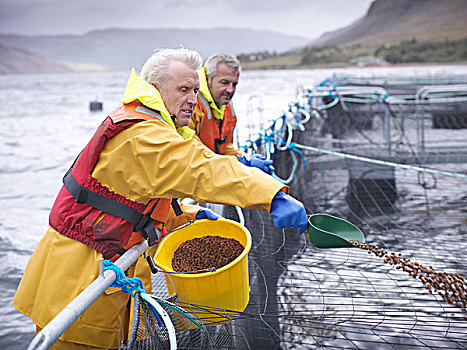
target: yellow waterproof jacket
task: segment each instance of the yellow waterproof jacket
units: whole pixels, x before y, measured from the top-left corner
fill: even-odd
[[[279,190],[289,191],[287,187],[258,169],[241,164],[236,158],[216,155],[195,139],[185,139],[179,135],[184,133],[161,120],[150,120],[138,123],[121,132],[106,143],[93,173],[94,177],[111,190],[135,201],[145,203],[154,198],[192,198],[197,201],[235,205],[242,207],[270,211],[271,200]],[[76,296],[98,277],[98,259],[102,257],[100,253],[49,228],[30,259],[14,298],[13,305],[42,328]],[[126,309],[129,296],[114,288],[110,288],[83,313],[59,339],[65,341],[105,348],[119,348],[121,340],[126,339],[128,328],[128,313]],[[143,82],[137,77],[131,76],[122,102],[127,103],[137,99],[150,108],[154,108],[156,101],[159,114],[167,113],[155,88]],[[171,214],[166,226],[169,231],[193,218],[199,208],[184,205],[185,215],[176,218]],[[129,276],[137,275],[143,279],[147,292],[151,292],[150,272],[146,262],[141,258]]]

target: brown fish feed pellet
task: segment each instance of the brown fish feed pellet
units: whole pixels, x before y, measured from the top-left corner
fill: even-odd
[[[350,240],[349,242],[357,247],[368,251],[369,255],[372,253],[379,257],[384,258],[384,262],[390,265],[394,265],[397,269],[401,269],[406,272],[412,277],[420,280],[428,291],[433,294],[437,294],[441,296],[443,300],[461,309],[466,313],[467,305],[467,285],[462,272],[456,273],[437,272],[431,265],[427,267],[417,262],[411,262],[410,259],[403,257],[401,253],[389,252],[383,249],[372,243],[368,243]],[[467,320],[466,316],[463,320]]]
[[[172,259],[172,269],[177,272],[200,273],[206,272],[210,270],[215,270],[227,265],[234,260],[243,252],[244,248],[241,243],[234,239],[216,236],[207,235],[199,238],[195,238],[184,242],[177,248]]]

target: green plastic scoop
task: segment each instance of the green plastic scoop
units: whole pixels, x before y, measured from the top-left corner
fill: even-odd
[[[365,238],[360,229],[351,223],[343,219],[327,214],[314,214],[309,216],[307,229],[310,242],[318,248],[328,248],[351,247],[356,246],[350,242],[350,240],[364,242]]]

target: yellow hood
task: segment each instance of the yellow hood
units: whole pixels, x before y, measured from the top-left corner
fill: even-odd
[[[223,105],[219,108],[214,101],[211,94],[209,89],[208,86],[205,67],[203,67],[197,72],[199,73],[200,85],[200,93],[202,93],[207,100],[210,105],[213,112],[215,118],[218,119],[222,120],[224,115],[225,105]]]
[[[159,112],[165,121],[185,139],[189,139],[192,138],[195,132],[187,126],[177,128],[172,119],[166,107],[158,90],[150,84],[145,81],[138,76],[133,67],[124,94],[121,101],[123,103],[129,103],[137,100],[147,107]]]

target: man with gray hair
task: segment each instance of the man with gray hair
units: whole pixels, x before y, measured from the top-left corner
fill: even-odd
[[[241,70],[241,65],[239,61],[235,56],[219,53],[211,56],[207,59],[204,66],[199,72],[201,88],[198,97],[198,104],[192,117],[189,125],[196,133],[196,137],[206,146],[214,152],[218,154],[236,156],[244,165],[257,167],[270,174],[274,171],[271,160],[265,160],[261,155],[254,155],[250,158],[240,151],[236,149],[233,144],[233,136],[237,121],[236,115],[231,101],[235,93]]]
[[[14,307],[32,319],[39,332],[84,289],[99,276],[99,259],[113,261],[134,245],[146,239],[152,247],[162,239],[165,230],[169,232],[191,220],[205,219],[217,220],[218,216],[208,209],[195,206],[177,204],[176,198],[192,198],[199,202],[213,202],[270,212],[277,228],[299,228],[301,233],[306,227],[308,219],[303,205],[287,194],[288,187],[257,169],[244,166],[232,157],[216,155],[193,138],[194,131],[187,126],[197,103],[197,94],[200,87],[198,74],[202,61],[198,52],[182,49],[158,49],[145,63],[139,76],[132,70],[121,102],[99,126],[95,133],[63,178],[63,185],[57,196],[49,217],[49,227],[30,258],[13,300]],[[116,349],[127,341],[130,310],[129,295],[110,287],[63,333],[50,349]],[[141,258],[125,272],[127,277],[141,277],[147,292],[152,290],[150,269],[145,259]]]
[[[209,148],[214,152],[218,154],[231,155],[243,155],[243,153],[235,149],[233,145],[233,132],[236,125],[236,116],[231,101],[235,93],[241,70],[241,64],[235,56],[224,54],[216,54],[211,56],[206,60],[205,65],[199,72],[201,88],[198,97],[198,105],[192,118],[189,125],[195,131],[198,138]]]

